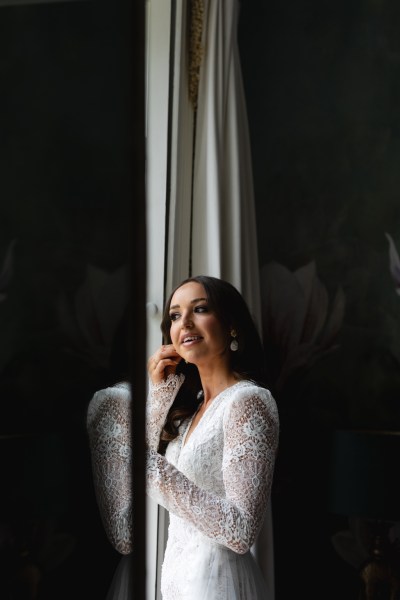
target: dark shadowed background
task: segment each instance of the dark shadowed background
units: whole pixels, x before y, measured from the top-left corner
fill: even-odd
[[[389,269],[389,246],[386,231],[400,249],[400,37],[400,3],[388,0],[293,0],[271,3],[246,0],[241,3],[239,38],[252,144],[262,292],[264,340],[281,417],[281,443],[273,494],[277,600],[291,598],[293,589],[301,589],[308,598],[349,600],[358,596],[356,541],[348,534],[349,552],[334,547],[332,535],[350,530],[347,518],[328,512],[330,438],[333,431],[342,428],[400,429],[400,302]],[[352,557],[354,565],[342,557]]]
[[[0,521],[0,598],[33,599],[33,591],[39,578],[40,599],[104,598],[119,557],[105,537],[93,492],[85,421],[87,406],[95,391],[127,376],[127,315],[132,199],[131,128],[131,46],[127,2],[88,1],[0,7],[0,398],[1,408],[0,431],[1,504]]]
[[[358,571],[333,542],[335,534],[349,531],[348,519],[328,511],[330,435],[338,428],[400,429],[400,300],[389,270],[388,233],[400,249],[400,36],[400,4],[392,0],[294,0],[272,3],[242,0],[239,28],[239,40],[251,135],[262,291],[264,340],[270,368],[271,383],[281,414],[281,442],[272,497],[275,535],[276,600],[292,598],[293,585],[310,599],[349,600],[358,597]],[[129,152],[128,38],[123,2],[100,0],[0,8],[0,465],[1,471],[0,554],[0,597],[25,600],[40,575],[40,600],[103,598],[118,560],[104,534],[93,493],[85,423],[86,409],[93,392],[127,375],[127,315],[131,194]]]

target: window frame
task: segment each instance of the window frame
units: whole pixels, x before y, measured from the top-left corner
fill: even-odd
[[[183,279],[189,276],[190,266],[192,191],[194,109],[190,102],[188,90],[188,67],[187,34],[188,0],[147,0],[146,7],[146,147],[147,263],[147,354],[151,355],[162,342],[160,327],[165,296]],[[166,510],[147,499],[146,550],[147,574],[146,594],[147,600],[161,600],[160,575],[166,543],[169,518]]]

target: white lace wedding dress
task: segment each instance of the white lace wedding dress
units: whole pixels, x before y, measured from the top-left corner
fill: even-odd
[[[269,499],[278,440],[279,419],[275,402],[269,392],[249,381],[241,381],[226,389],[215,398],[186,442],[190,419],[181,425],[178,437],[168,445],[165,457],[157,453],[160,434],[167,414],[183,381],[183,376],[173,375],[160,384],[150,387],[147,409],[147,493],[170,512],[168,540],[162,569],[161,588],[163,600],[268,600],[266,585],[250,551],[262,524]],[[132,548],[131,530],[132,514],[130,485],[132,464],[130,448],[130,389],[127,383],[96,392],[89,406],[87,422],[91,449],[94,479],[97,498],[105,529],[112,545],[123,554],[129,554]],[[107,600],[128,600],[128,574],[123,562],[115,575]]]

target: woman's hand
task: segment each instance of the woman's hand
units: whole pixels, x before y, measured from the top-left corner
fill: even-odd
[[[148,360],[147,365],[149,376],[153,384],[157,384],[164,380],[171,374],[175,373],[176,367],[182,359],[180,355],[176,351],[173,345],[169,344],[170,345],[162,345]]]

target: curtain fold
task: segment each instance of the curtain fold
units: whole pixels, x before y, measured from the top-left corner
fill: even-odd
[[[239,8],[238,2],[234,0],[204,0],[203,55],[201,64],[197,105],[193,189],[192,273],[213,275],[229,280],[240,290],[246,299],[257,323],[260,323],[260,297],[251,155],[247,115],[237,40],[237,27]]]
[[[261,304],[255,210],[250,141],[245,98],[237,39],[239,4],[237,0],[202,0],[202,48],[196,108],[196,130],[194,147],[191,270],[193,275],[203,274],[219,277],[230,282],[240,290],[248,305],[261,335]],[[274,600],[274,563],[271,508],[269,508],[259,540],[252,550],[260,565],[269,588],[268,600]]]

